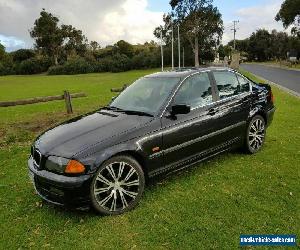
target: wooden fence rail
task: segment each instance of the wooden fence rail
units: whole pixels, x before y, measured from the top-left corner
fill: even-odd
[[[45,102],[57,100],[64,100],[65,98],[67,111],[68,113],[72,113],[71,97],[72,98],[86,97],[87,95],[84,93],[78,93],[70,94],[67,90],[66,92],[65,90],[63,95],[49,96],[43,97],[39,97],[27,99],[20,100],[14,101],[8,101],[0,102],[0,107],[6,107],[20,105],[34,104],[35,103]]]
[[[127,88],[129,86],[126,84],[124,84],[123,87],[119,88],[113,88],[112,87],[111,92],[121,92]]]

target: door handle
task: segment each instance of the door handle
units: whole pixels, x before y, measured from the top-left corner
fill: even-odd
[[[216,108],[212,108],[208,111],[208,115],[211,115],[212,116],[216,114],[219,110]]]

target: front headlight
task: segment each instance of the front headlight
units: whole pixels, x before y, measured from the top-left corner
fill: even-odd
[[[45,164],[45,168],[50,171],[60,173],[64,173],[65,168],[70,160],[66,158],[54,156],[49,156]]]

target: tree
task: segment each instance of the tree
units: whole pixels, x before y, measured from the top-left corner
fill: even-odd
[[[46,12],[44,8],[40,13],[40,17],[36,20],[35,20],[33,29],[30,32],[31,37],[35,39],[35,46],[51,58],[53,58],[54,64],[57,65],[58,63],[58,58],[60,51],[61,53],[64,37],[62,30],[58,26],[59,19],[50,13]]]
[[[81,30],[78,30],[71,25],[61,25],[61,31],[63,35],[64,49],[68,55],[72,54],[72,52],[73,52],[78,55],[83,56],[85,53],[87,49],[87,39],[83,34]]]
[[[55,65],[57,65],[59,56],[64,52],[68,56],[73,53],[83,56],[87,48],[87,38],[83,35],[81,30],[78,30],[70,25],[58,25],[59,21],[57,17],[52,14],[47,12],[43,9],[40,13],[40,17],[34,22],[34,26],[30,32],[31,37],[35,39],[35,44],[36,48],[40,50],[50,58],[52,58]]]
[[[20,49],[18,50],[17,50],[11,53],[13,58],[14,62],[20,62],[34,57],[35,56],[35,52],[33,50],[29,49]]]
[[[292,28],[292,32],[300,37],[300,0],[285,0],[282,4],[280,9],[275,18],[276,21],[282,21],[285,28],[289,27],[290,25],[294,25],[296,26]]]
[[[171,41],[171,34],[170,32],[172,28],[172,19],[170,14],[164,14],[163,17],[163,21],[164,25],[163,26],[161,25],[158,27],[156,27],[153,33],[156,37],[160,39],[162,34],[163,41],[165,44],[169,44]]]
[[[132,45],[129,43],[123,40],[121,40],[117,42],[114,46],[115,53],[120,54],[126,55],[127,57],[131,58],[134,54],[134,49],[133,45]]]
[[[200,46],[202,54],[213,48],[218,44],[223,33],[223,24],[222,17],[218,9],[212,5],[212,0],[171,0],[170,4],[172,8],[172,15],[175,19],[176,22],[180,24],[181,31],[188,41],[189,41],[194,53],[195,59],[195,66],[198,67],[199,65],[199,44]]]
[[[252,59],[260,61],[265,61],[271,59],[272,55],[271,42],[271,37],[270,33],[266,30],[264,29],[260,29],[255,32],[253,32],[249,39],[249,55]]]
[[[249,39],[248,38],[246,39],[242,40],[238,40],[234,41],[236,42],[236,50],[241,52],[245,52],[249,50]],[[233,40],[229,42],[228,45],[232,47],[234,47],[234,42]]]
[[[5,49],[4,44],[3,46],[0,42],[0,61],[3,59],[6,52],[5,53]]]
[[[270,37],[271,41],[270,42],[270,48],[272,55],[273,58],[278,59],[285,59],[288,51],[289,50],[288,46],[289,38],[287,33],[283,32],[277,32],[276,30],[272,30]]]
[[[92,51],[94,52],[99,49],[101,48],[101,47],[97,41],[91,41],[89,45]]]

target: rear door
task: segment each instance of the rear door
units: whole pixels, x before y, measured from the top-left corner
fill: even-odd
[[[240,84],[237,74],[233,71],[227,70],[214,70],[213,73],[213,78],[215,83],[218,100],[215,107],[218,113],[218,124],[216,125],[218,130],[222,131],[220,139],[222,143],[226,143],[230,144],[238,141],[242,141],[245,132],[246,126],[246,121],[250,111],[250,96],[251,98],[250,86],[245,83]]]

